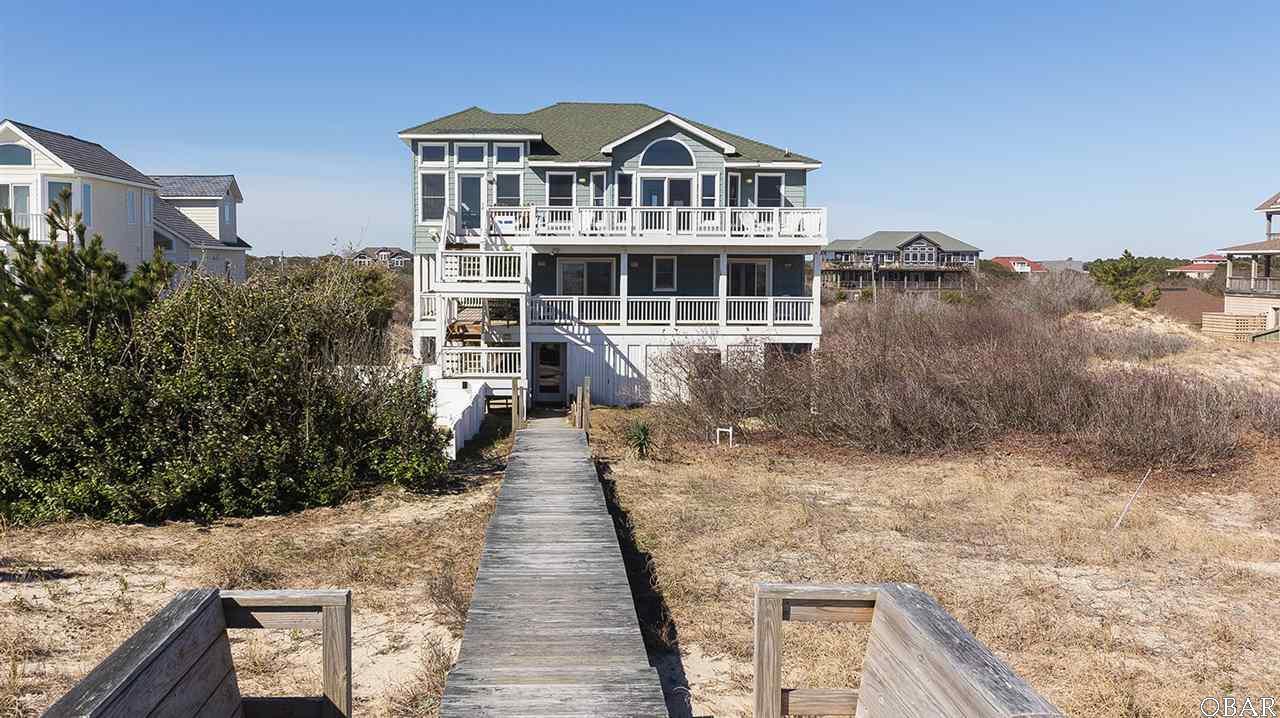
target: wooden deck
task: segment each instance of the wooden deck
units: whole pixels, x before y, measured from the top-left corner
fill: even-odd
[[[490,521],[458,661],[449,675],[440,714],[446,718],[468,716],[667,716],[659,678],[648,662],[617,538],[583,431],[566,427],[559,418],[530,421],[530,428],[518,431],[493,517]]]

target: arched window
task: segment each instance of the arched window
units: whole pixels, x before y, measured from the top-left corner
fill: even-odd
[[[16,166],[29,166],[33,164],[32,159],[32,151],[28,148],[15,144],[0,144],[0,165]]]
[[[691,167],[695,165],[692,155],[684,145],[677,141],[669,139],[663,139],[653,142],[644,152],[641,159],[641,166],[682,167]]]

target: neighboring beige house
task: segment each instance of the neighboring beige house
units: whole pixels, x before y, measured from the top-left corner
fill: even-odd
[[[158,184],[158,192],[156,246],[161,247],[169,260],[181,265],[202,268],[214,275],[222,275],[241,283],[246,277],[246,250],[251,247],[237,235],[237,205],[244,201],[234,175],[157,175],[150,178]]]
[[[369,266],[375,264],[380,264],[390,269],[399,269],[409,266],[413,260],[413,254],[399,247],[367,247],[354,253],[350,258],[353,263],[362,266]]]
[[[0,122],[0,209],[11,209],[16,224],[30,229],[33,238],[44,241],[48,236],[45,212],[64,190],[71,190],[72,211],[81,213],[88,236],[101,235],[106,249],[113,252],[131,269],[151,257],[153,244],[153,213],[158,185],[151,179],[97,143],[6,119]]]
[[[81,213],[88,236],[101,235],[105,248],[118,256],[131,270],[161,248],[166,258],[183,266],[200,267],[240,282],[245,278],[245,252],[250,246],[237,237],[235,205],[244,201],[233,176],[149,177],[97,143],[7,119],[0,121],[0,209],[11,209],[16,224],[30,229],[33,238],[44,241],[48,236],[45,212],[64,189],[72,191],[72,211]]]

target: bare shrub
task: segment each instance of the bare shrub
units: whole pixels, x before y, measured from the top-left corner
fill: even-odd
[[[1198,378],[1165,368],[1120,368],[1110,370],[1094,379],[1097,389],[1091,419],[1083,429],[1084,445],[1101,459],[1120,460],[1129,465],[1178,465],[1190,468],[1208,468],[1231,456],[1241,444],[1243,426],[1234,420],[1229,393]]]
[[[993,299],[1010,308],[1047,317],[1063,317],[1073,312],[1096,311],[1111,305],[1113,301],[1106,290],[1098,285],[1088,274],[1069,271],[1061,271],[1037,276],[1027,281],[1017,282],[1005,282],[998,284],[992,293]]]
[[[886,453],[919,453],[975,446],[1015,432],[1073,438],[1083,454],[1121,469],[1157,465],[1203,468],[1234,453],[1242,441],[1242,433],[1280,414],[1280,398],[1215,385],[1165,369],[1090,368],[1090,358],[1149,359],[1185,350],[1188,339],[1138,329],[1109,333],[1058,317],[1057,312],[1093,306],[1095,289],[1080,288],[1081,279],[1047,279],[1079,290],[1063,304],[1037,305],[1038,282],[1016,282],[1027,287],[970,304],[950,304],[925,295],[889,297],[877,303],[848,304],[825,329],[820,348],[807,356],[789,356],[761,350],[731,351],[724,361],[704,347],[675,348],[657,367],[662,381],[672,387],[658,407],[668,428],[688,438],[704,438],[714,426],[734,426],[745,433],[760,427],[785,436]],[[1239,412],[1246,403],[1255,419],[1240,420]],[[1024,306],[1005,300],[1016,291]]]

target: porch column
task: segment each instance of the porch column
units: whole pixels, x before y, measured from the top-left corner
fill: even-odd
[[[727,314],[727,294],[728,290],[727,257],[727,252],[723,248],[719,254],[718,267],[718,324],[722,329],[726,326]]]
[[[1233,265],[1234,259],[1232,254],[1226,254],[1226,288],[1230,288],[1231,280],[1233,277]]]
[[[1272,213],[1268,212],[1265,214],[1266,222],[1266,239],[1270,239],[1272,232]]]
[[[1250,289],[1256,289],[1257,267],[1257,255],[1251,255],[1250,260]]]
[[[812,288],[813,307],[811,320],[816,326],[820,321],[822,280],[822,264],[821,251],[815,251],[812,260]]]
[[[519,389],[521,396],[520,406],[524,406],[529,394],[526,388],[531,385],[528,360],[529,348],[527,333],[529,299],[527,295],[520,295],[519,300],[520,359],[520,369],[521,377]]]
[[[621,252],[620,259],[621,264],[620,269],[619,284],[620,306],[620,324],[626,326],[628,322],[629,307],[628,306],[628,299],[629,253],[625,250]]]

